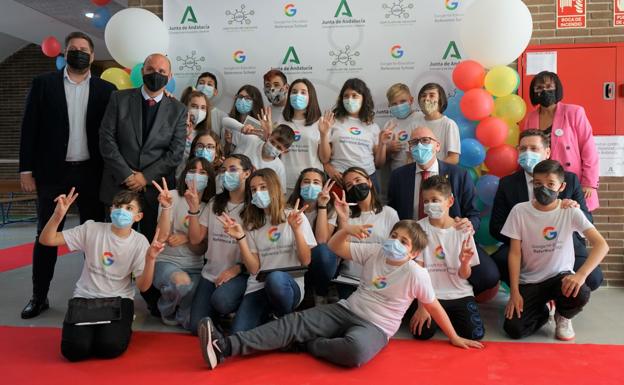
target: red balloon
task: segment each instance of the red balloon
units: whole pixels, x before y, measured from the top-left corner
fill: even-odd
[[[123,68],[124,71],[129,74],[131,73],[131,69],[129,68]]]
[[[108,4],[111,0],[91,0],[92,3],[97,6],[104,6]]]
[[[58,40],[53,36],[48,36],[42,41],[41,45],[42,51],[46,56],[50,57],[54,57],[58,56],[61,51],[61,46]]]
[[[471,60],[465,60],[457,64],[452,74],[452,78],[454,83],[460,90],[465,91],[476,88],[482,88],[484,85],[484,80],[486,73],[484,67],[478,62]]]
[[[507,144],[503,144],[498,146],[490,148],[487,152],[484,162],[489,171],[488,172],[499,177],[503,177],[512,173],[518,169],[517,159],[518,155],[516,148]]]
[[[461,111],[466,118],[470,120],[481,120],[489,116],[494,111],[494,101],[491,95],[485,90],[481,88],[478,88],[467,91],[460,100],[460,107]]]
[[[507,123],[502,119],[495,117],[488,117],[484,119],[477,125],[475,133],[476,138],[486,147],[495,147],[504,143],[507,138],[509,131]]]

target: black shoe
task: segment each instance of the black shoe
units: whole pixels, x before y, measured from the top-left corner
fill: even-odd
[[[213,326],[212,320],[208,316],[199,321],[198,328],[198,332],[200,343],[200,348],[205,362],[209,365],[210,369],[214,369],[217,365],[223,361],[225,355],[229,354],[230,350],[229,342],[225,336]]]
[[[33,318],[37,316],[42,312],[49,309],[49,303],[47,298],[43,301],[36,300],[36,299],[32,297],[21,313],[21,319],[28,319]]]

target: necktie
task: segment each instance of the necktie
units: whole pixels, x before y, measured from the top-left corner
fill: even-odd
[[[147,100],[147,103],[149,107],[153,107],[157,102],[153,99],[151,98]]]
[[[427,216],[424,212],[424,207],[422,189],[423,182],[429,177],[429,171],[424,170],[419,174],[421,174],[421,178],[419,192],[418,213],[418,218],[419,220]]]

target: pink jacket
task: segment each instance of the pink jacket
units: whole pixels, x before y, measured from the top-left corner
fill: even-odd
[[[588,120],[583,107],[559,102],[554,115],[551,136],[551,158],[560,162],[566,171],[575,173],[579,178],[582,186],[598,189],[599,175],[599,159],[592,132],[592,128]],[[531,128],[535,129],[539,128],[539,105],[538,108],[528,114],[523,130]],[[599,207],[597,189],[586,202],[589,210],[592,211]]]

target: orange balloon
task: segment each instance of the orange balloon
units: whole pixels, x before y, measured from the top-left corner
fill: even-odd
[[[518,154],[516,148],[507,144],[503,144],[496,147],[491,148],[487,151],[484,163],[489,168],[489,173],[501,177],[508,175],[514,172],[518,169],[518,162],[517,164]]]
[[[466,92],[460,101],[460,108],[463,115],[469,120],[478,121],[490,116],[494,109],[494,101],[491,95],[485,90],[481,88],[475,88]]]
[[[504,143],[509,131],[507,123],[502,119],[495,117],[488,117],[484,119],[477,125],[475,133],[477,139],[486,147],[495,147]]]
[[[462,91],[467,91],[474,88],[482,88],[484,84],[484,79],[486,75],[484,67],[479,63],[473,60],[465,60],[457,64],[452,74],[452,78],[455,85]]]

